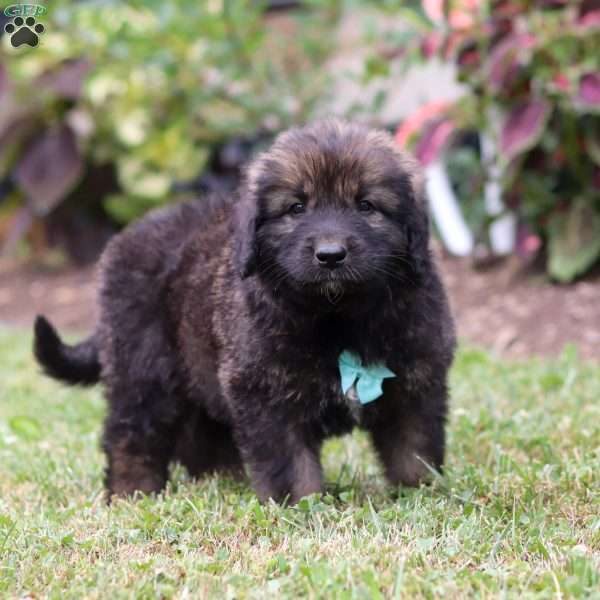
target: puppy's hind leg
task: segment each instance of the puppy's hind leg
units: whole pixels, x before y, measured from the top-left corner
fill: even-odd
[[[224,472],[236,479],[241,479],[244,474],[243,463],[230,427],[213,419],[201,408],[197,407],[186,417],[176,444],[175,453],[175,459],[185,466],[192,477],[198,477],[215,472]]]
[[[177,400],[165,392],[159,381],[134,382],[124,379],[109,386],[108,392],[110,408],[105,424],[103,447],[107,455],[106,484],[108,495],[130,496],[139,491],[146,494],[161,491],[167,481],[169,464],[172,457],[176,440],[180,427],[180,412]]]

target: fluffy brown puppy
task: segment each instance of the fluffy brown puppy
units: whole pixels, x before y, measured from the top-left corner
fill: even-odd
[[[110,242],[100,262],[99,322],[93,336],[77,346],[66,346],[43,316],[36,321],[35,355],[48,374],[73,384],[104,383],[109,404],[103,441],[107,459],[106,484],[110,495],[160,491],[167,482],[169,463],[178,459],[195,475],[221,469],[240,474],[245,468],[260,498],[296,501],[304,495],[323,490],[320,449],[324,439],[360,427],[369,431],[391,485],[417,485],[430,467],[441,469],[444,455],[444,428],[447,409],[447,374],[456,344],[446,296],[430,255],[427,208],[417,164],[399,152],[388,134],[334,119],[284,133],[249,166],[243,185],[233,200],[209,198],[156,211],[131,226]],[[369,399],[361,387],[377,369],[388,369],[380,397]],[[340,355],[352,355],[362,371],[342,390]]]

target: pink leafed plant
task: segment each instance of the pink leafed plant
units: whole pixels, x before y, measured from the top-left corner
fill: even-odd
[[[465,86],[466,94],[454,103],[435,102],[425,105],[399,127],[396,138],[400,145],[410,147],[424,165],[443,157],[451,167],[458,148],[455,142],[469,132],[498,140],[496,160],[502,168],[502,197],[529,232],[525,246],[528,251],[547,250],[550,275],[561,281],[568,281],[584,272],[600,259],[600,192],[596,184],[600,167],[600,0],[423,0],[410,3],[413,11],[423,15],[412,39],[406,44],[416,49],[403,52],[404,58],[417,55],[424,61],[435,59],[450,60],[456,64],[457,79]],[[486,167],[481,158],[472,163],[471,177],[481,181]],[[473,193],[477,186],[464,185],[464,172],[459,187]],[[462,198],[464,202],[473,202],[472,198]]]

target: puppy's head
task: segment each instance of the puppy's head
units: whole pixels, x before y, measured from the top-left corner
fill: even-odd
[[[256,274],[275,289],[282,286],[298,295],[321,296],[334,304],[344,296],[365,294],[394,285],[415,285],[429,266],[427,210],[420,173],[415,162],[400,152],[389,134],[338,120],[326,120],[306,127],[289,130],[278,137],[269,151],[259,156],[247,169],[245,189],[238,207],[238,261],[242,277]]]

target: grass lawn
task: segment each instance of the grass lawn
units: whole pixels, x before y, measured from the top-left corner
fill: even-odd
[[[462,349],[453,372],[447,471],[432,486],[392,493],[387,490],[366,439],[361,434],[328,443],[324,453],[329,495],[305,499],[296,507],[261,506],[247,486],[215,477],[193,483],[180,468],[175,470],[169,489],[160,497],[104,505],[102,490],[103,457],[98,448],[104,406],[99,390],[68,389],[39,376],[29,354],[30,334],[0,330],[0,598],[31,596],[35,598],[421,598],[508,597],[531,598],[600,598],[600,368],[582,364],[570,350],[557,362],[534,361],[517,364],[496,361],[483,352]]]

